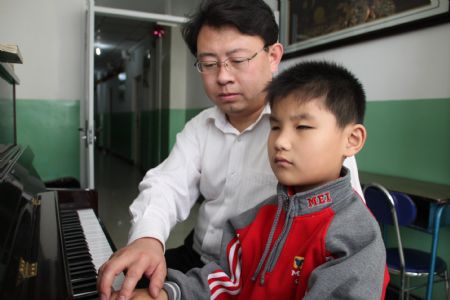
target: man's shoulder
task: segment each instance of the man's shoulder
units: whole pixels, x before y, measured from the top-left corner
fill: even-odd
[[[208,120],[217,118],[219,114],[218,110],[216,106],[212,106],[201,110],[193,117],[187,122],[204,122]]]
[[[216,111],[216,107],[209,107],[211,108],[206,108],[202,110],[193,117],[188,120],[185,124],[183,130],[179,133],[186,134],[199,134],[203,135],[205,130],[207,130],[208,126],[213,123],[211,120],[214,120],[217,113]]]

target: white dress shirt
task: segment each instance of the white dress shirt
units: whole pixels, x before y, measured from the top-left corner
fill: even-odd
[[[184,220],[188,217],[190,210],[201,194],[204,199],[200,207],[194,235],[194,248],[201,256],[204,262],[219,258],[222,235],[222,228],[227,219],[237,215],[258,204],[276,192],[277,181],[270,167],[267,151],[267,139],[270,127],[269,120],[270,109],[267,104],[258,120],[241,133],[227,121],[225,114],[215,107],[204,110],[188,122],[185,127],[177,136],[175,145],[168,158],[157,167],[148,171],[139,186],[140,193],[130,207],[132,222],[128,243],[142,237],[153,237],[164,243],[175,224]],[[355,158],[351,157],[343,163],[351,170],[352,184],[357,192],[362,195]]]

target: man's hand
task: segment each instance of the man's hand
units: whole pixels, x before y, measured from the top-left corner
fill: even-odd
[[[97,287],[101,299],[106,300],[110,299],[112,290],[112,284],[117,274],[126,271],[126,276],[120,291],[118,292],[117,299],[129,299],[133,292],[137,283],[141,278],[144,273],[150,281],[148,292],[153,298],[157,299],[162,288],[167,272],[162,244],[158,240],[151,238],[141,238],[133,242],[129,245],[119,250],[106,262],[102,266],[99,271],[97,282]]]
[[[153,297],[149,295],[148,291],[145,289],[136,289],[132,294],[130,300],[168,300],[168,296],[166,292],[163,290],[162,291],[157,298],[153,298]],[[119,294],[118,292],[114,292],[111,297],[111,300],[115,300],[119,299]]]

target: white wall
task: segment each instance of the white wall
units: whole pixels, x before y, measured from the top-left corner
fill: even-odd
[[[187,91],[186,74],[185,69],[188,68],[187,61],[187,57],[186,53],[188,52],[187,48],[182,38],[181,33],[179,27],[171,27],[170,30],[171,31],[170,36],[171,40],[170,53],[170,86],[169,90],[170,100],[170,108],[175,109],[182,108],[183,110],[186,106],[186,99]]]
[[[316,59],[323,59],[332,60],[343,64],[351,70],[362,82],[365,87],[368,101],[381,100],[399,100],[445,98],[450,98],[450,23],[439,25],[383,38],[368,41],[300,57],[282,62],[281,70],[301,60]]]
[[[121,0],[96,0],[96,5],[99,6],[109,7],[123,9],[128,9],[141,11],[153,13],[175,15],[180,16],[184,16],[188,14],[194,10],[201,1],[202,0],[134,0],[129,1]]]
[[[17,89],[17,98],[21,99],[78,100],[83,98],[84,81],[83,77],[84,63],[85,1],[79,0],[42,0],[38,1],[30,0],[0,0],[0,43],[17,43],[24,59],[23,65],[15,64],[15,70],[21,82]]]

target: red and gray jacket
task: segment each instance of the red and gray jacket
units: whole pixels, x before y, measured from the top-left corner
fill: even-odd
[[[222,240],[222,252],[220,262],[212,262],[199,269],[193,269],[186,274],[170,269],[164,288],[171,299],[347,299],[383,299],[389,278],[386,267],[385,248],[378,225],[365,204],[351,186],[349,171],[343,168],[343,176],[337,180],[308,191],[291,195],[289,189],[279,185],[277,195],[266,200],[258,206],[228,221]]]

